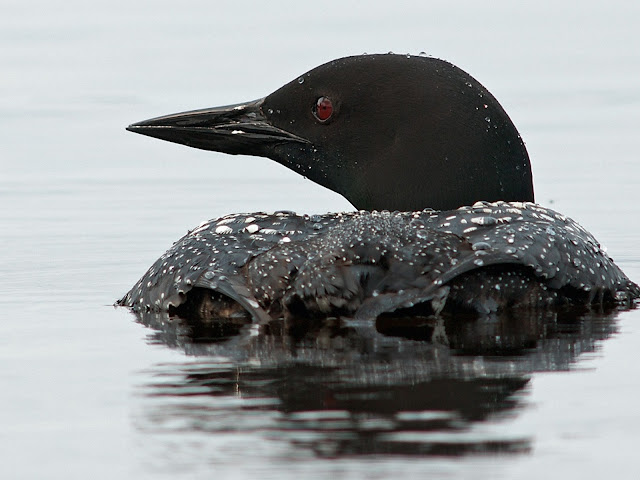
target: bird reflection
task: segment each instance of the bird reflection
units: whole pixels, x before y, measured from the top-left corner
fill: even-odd
[[[153,330],[148,341],[184,350],[188,357],[183,363],[155,365],[153,373],[155,381],[141,387],[148,406],[137,423],[147,432],[170,432],[197,431],[211,434],[248,433],[260,441],[284,443],[292,456],[309,453],[328,458],[365,454],[450,455],[529,452],[532,439],[485,427],[514,416],[526,406],[527,386],[533,372],[568,370],[582,352],[589,352],[615,331],[616,311],[565,310],[557,311],[524,311],[482,317],[440,316],[379,317],[376,321],[357,321],[343,317],[292,322],[280,320],[257,326],[245,317],[218,319],[183,318],[156,313],[138,314],[138,320]]]

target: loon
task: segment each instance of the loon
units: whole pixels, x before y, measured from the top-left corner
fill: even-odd
[[[214,319],[243,315],[263,324],[271,319],[345,315],[361,320],[405,311],[436,315],[442,312],[468,312],[480,315],[520,308],[549,308],[567,305],[633,305],[640,296],[640,288],[621,271],[591,234],[570,218],[535,203],[530,162],[525,145],[512,121],[493,95],[473,77],[447,61],[421,56],[380,54],[343,57],[312,69],[264,98],[234,105],[171,114],[129,125],[129,131],[205,150],[267,157],[344,196],[359,211],[303,216],[290,212],[235,214],[204,222],[176,242],[117,303],[137,311],[162,311]]]

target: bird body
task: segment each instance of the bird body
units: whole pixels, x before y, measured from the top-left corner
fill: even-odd
[[[174,244],[118,303],[139,310],[171,311],[211,318],[248,314],[259,323],[273,318],[347,315],[366,319],[403,310],[431,315],[460,311],[486,314],[512,308],[547,308],[560,305],[601,303],[630,305],[640,291],[602,250],[595,238],[570,218],[534,203],[529,157],[517,130],[495,98],[472,77],[449,63],[430,58],[387,55],[349,57],[322,65],[257,101],[160,117],[129,126],[129,130],[190,146],[229,153],[266,156],[339,193],[362,211],[308,216],[290,212],[235,214],[203,223]]]
[[[602,249],[594,238],[574,221],[558,213],[532,203],[510,202],[478,202],[472,206],[450,211],[387,212],[357,212],[303,216],[291,212],[234,214],[203,223],[174,244],[149,270],[120,302],[137,310],[183,312],[200,317],[223,317],[246,312],[259,322],[285,315],[303,317],[342,314],[368,318],[424,304],[429,313],[439,313],[442,309],[489,314],[504,308],[541,308],[577,303],[628,303],[640,293]],[[231,308],[214,291],[238,305],[239,309]]]

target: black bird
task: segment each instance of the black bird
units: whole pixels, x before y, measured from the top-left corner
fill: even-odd
[[[290,212],[234,214],[201,224],[175,243],[118,303],[140,311],[171,311],[215,319],[242,314],[262,323],[272,318],[345,314],[364,319],[409,309],[435,314],[445,311],[484,314],[515,308],[544,308],[568,304],[621,304],[629,307],[640,295],[640,288],[626,277],[588,232],[569,218],[534,203],[531,168],[526,148],[513,123],[496,99],[473,77],[446,61],[419,56],[385,54],[347,57],[317,67],[261,99],[241,104],[168,115],[132,124],[127,130],[202,149],[267,157],[346,197],[360,212],[302,216]]]

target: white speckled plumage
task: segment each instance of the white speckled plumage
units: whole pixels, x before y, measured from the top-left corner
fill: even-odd
[[[175,243],[119,302],[138,310],[167,310],[184,304],[193,288],[210,289],[232,299],[259,320],[286,313],[293,308],[304,314],[330,314],[334,312],[373,317],[382,313],[429,302],[456,303],[464,291],[455,281],[490,266],[509,265],[511,269],[522,266],[548,292],[558,292],[553,298],[563,298],[573,292],[586,303],[608,299],[625,300],[638,294],[637,288],[611,260],[593,237],[574,221],[553,211],[532,203],[478,202],[472,206],[445,212],[426,210],[418,212],[361,212],[303,216],[290,213],[231,215],[202,224]],[[507,274],[491,278],[493,291],[499,291],[515,281],[525,284],[523,277]],[[491,310],[496,298],[473,305],[476,311]]]

